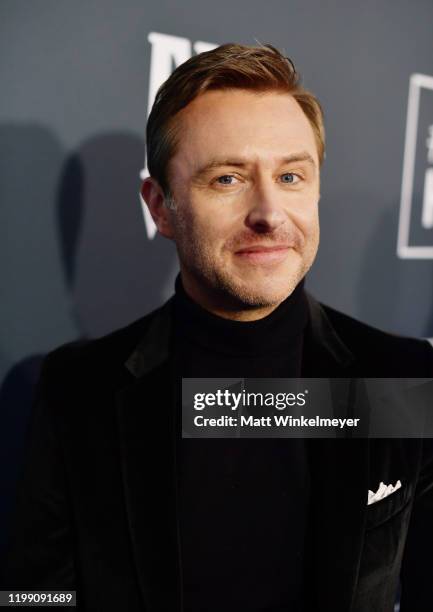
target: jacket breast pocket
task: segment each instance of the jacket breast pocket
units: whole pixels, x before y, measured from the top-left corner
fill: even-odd
[[[397,582],[399,574],[410,517],[414,488],[413,484],[406,482],[396,491],[385,498],[367,506],[364,541],[360,567],[358,587],[360,591],[371,590],[379,587],[383,587],[391,581]]]
[[[366,515],[366,521],[365,526],[367,531],[374,528],[378,527],[383,523],[385,523],[404,510],[406,506],[411,504],[414,488],[414,483],[406,482],[398,489],[383,499],[367,506]]]

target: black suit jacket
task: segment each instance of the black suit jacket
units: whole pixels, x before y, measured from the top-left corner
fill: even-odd
[[[174,417],[171,350],[172,298],[165,305],[127,327],[102,338],[60,347],[46,358],[31,422],[27,456],[19,493],[2,588],[13,589],[76,589],[79,610],[102,612],[125,610],[132,612],[181,611],[182,594],[180,539],[176,509],[177,495],[175,440],[179,437]],[[312,464],[313,495],[311,529],[314,552],[307,578],[308,590],[306,609],[316,612],[392,612],[400,575],[402,584],[401,612],[427,611],[433,608],[433,462],[427,439],[317,439],[309,441]],[[431,377],[433,373],[433,350],[427,341],[399,337],[373,329],[308,297],[310,320],[304,337],[303,377]],[[399,478],[404,485],[389,497],[367,507],[367,490],[376,490],[380,481],[394,484]]]

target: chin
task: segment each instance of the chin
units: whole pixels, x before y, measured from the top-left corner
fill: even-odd
[[[267,279],[263,282],[242,282],[238,284],[233,284],[230,292],[239,302],[252,307],[259,307],[276,306],[288,297],[292,292],[298,283],[300,279],[292,282],[273,282]]]

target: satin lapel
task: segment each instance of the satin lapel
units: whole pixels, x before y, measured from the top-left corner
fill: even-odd
[[[350,612],[354,597],[363,545],[366,514],[369,466],[369,439],[308,439],[307,443],[311,467],[312,489],[311,511],[312,537],[311,575],[313,584],[308,581],[308,591],[314,612]],[[351,401],[349,379],[354,377],[354,356],[340,338],[330,322],[320,304],[309,295],[310,323],[304,343],[303,377],[331,377],[331,386],[340,399],[346,403]]]
[[[309,309],[309,323],[306,330],[304,340],[302,371],[304,376],[315,377],[345,377],[350,376],[350,368],[355,360],[354,356],[338,335],[327,316],[321,304],[315,300],[312,296],[306,293],[308,309]]]
[[[311,509],[313,550],[312,561],[312,573],[313,585],[309,585],[315,601],[314,612],[350,612],[355,592],[363,544],[367,502],[369,460],[368,439],[342,440],[318,439],[309,441],[312,469],[312,493]]]
[[[122,460],[122,471],[128,520],[134,557],[147,612],[167,610],[177,611],[181,602],[176,504],[174,422],[173,386],[169,379],[170,372],[167,363],[144,376],[132,386],[121,391],[118,396],[118,413]]]
[[[170,330],[167,305],[158,312],[145,336],[127,362],[127,367],[135,377],[129,385],[117,393],[117,409],[121,450],[121,460],[127,516],[130,532],[132,549],[138,575],[138,580],[143,596],[146,612],[180,611],[182,599],[179,559],[179,534],[176,507],[176,458],[175,429],[177,425],[174,379],[168,350]]]

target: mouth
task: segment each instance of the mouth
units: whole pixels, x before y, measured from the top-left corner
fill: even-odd
[[[240,260],[246,262],[262,265],[271,264],[269,265],[280,263],[285,260],[289,251],[293,247],[286,245],[278,245],[271,247],[265,247],[258,245],[256,246],[250,246],[235,252],[236,257]]]

